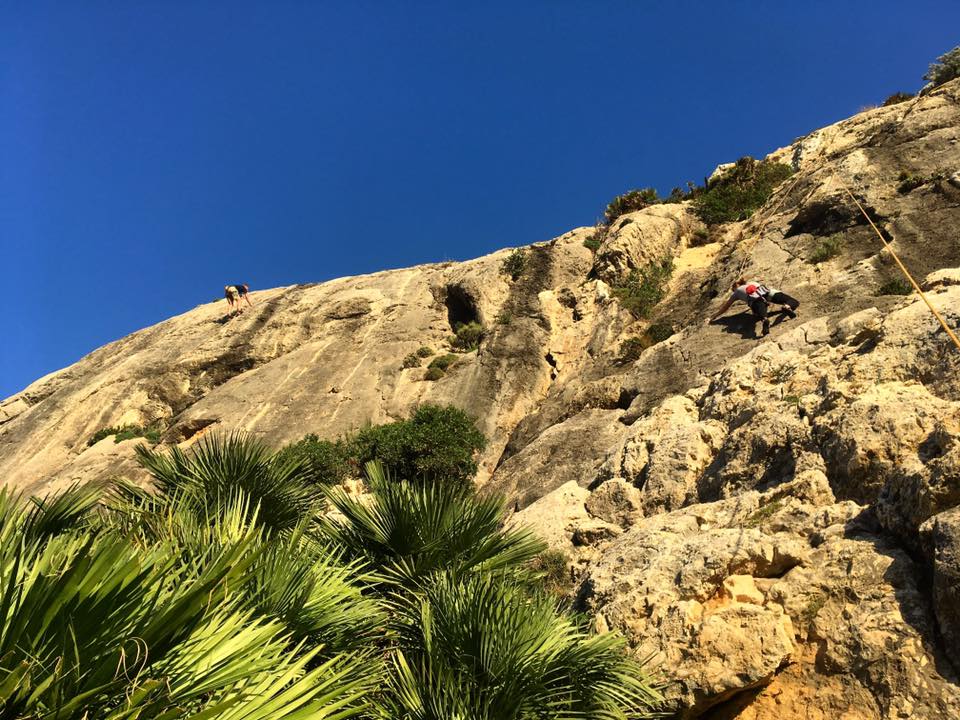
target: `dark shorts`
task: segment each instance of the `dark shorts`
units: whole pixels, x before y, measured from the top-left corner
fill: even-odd
[[[785,305],[792,310],[796,310],[799,306],[799,301],[783,292],[777,292],[765,298],[757,298],[750,301],[749,306],[751,311],[755,318],[760,319],[766,318],[769,311],[769,304]]]
[[[248,294],[248,290],[242,285],[235,285],[236,288],[239,296],[242,297]]]

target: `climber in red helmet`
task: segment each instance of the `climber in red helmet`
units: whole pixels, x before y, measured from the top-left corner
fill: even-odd
[[[762,336],[766,336],[769,332],[770,325],[768,317],[769,306],[773,304],[782,306],[781,310],[791,318],[795,318],[797,309],[800,303],[796,299],[777,289],[771,288],[756,280],[748,281],[741,277],[732,284],[732,294],[709,322],[714,322],[728,310],[734,302],[741,301],[747,304],[754,318],[754,335],[756,320],[762,321]]]

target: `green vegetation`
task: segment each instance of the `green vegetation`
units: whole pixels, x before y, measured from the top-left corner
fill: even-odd
[[[795,395],[788,395],[783,397],[783,402],[792,405],[799,406],[800,402],[800,398]]]
[[[449,341],[452,347],[456,350],[462,352],[470,352],[478,349],[485,336],[486,332],[485,328],[478,322],[474,321],[467,323],[458,323],[454,328],[455,335],[450,337]]]
[[[813,264],[818,264],[838,256],[842,253],[842,235],[836,234],[821,239],[812,250],[808,261]]]
[[[654,188],[644,188],[631,190],[614,198],[608,205],[604,213],[607,225],[611,224],[618,218],[624,214],[637,211],[652,205],[661,202]]]
[[[300,440],[283,447],[277,454],[278,459],[284,462],[290,462],[308,467],[310,481],[322,485],[338,484],[357,471],[359,465],[351,447],[349,440],[331,441],[321,439],[315,434],[309,434]]]
[[[878,296],[889,295],[909,295],[913,290],[912,285],[906,280],[899,278],[893,278],[880,286],[876,293]]]
[[[446,354],[437,357],[432,360],[425,375],[425,380],[432,381],[438,380],[446,374],[447,370],[455,365],[459,357],[454,354]]]
[[[930,65],[928,71],[922,78],[930,84],[923,89],[928,90],[936,87],[956,78],[960,77],[960,45],[937,58],[936,62]]]
[[[421,358],[426,358],[434,355],[434,351],[430,347],[426,346],[422,346],[417,350],[416,355]]]
[[[152,445],[160,444],[161,438],[161,430],[155,426],[148,427],[133,425],[125,425],[121,426],[107,427],[99,430],[88,440],[87,444],[88,448],[103,439],[110,436],[114,436],[114,442],[117,443],[127,440],[142,437]]]
[[[631,271],[622,284],[616,285],[612,288],[613,295],[618,299],[623,306],[639,318],[646,318],[654,307],[665,295],[666,287],[674,268],[672,258],[667,257],[658,262],[651,263],[642,269]]]
[[[784,506],[784,502],[778,499],[760,507],[743,521],[743,527],[752,528],[758,527],[780,510]]]
[[[675,332],[672,326],[666,323],[654,323],[644,332],[644,337],[648,339],[651,346],[662,342],[672,336]]]
[[[888,97],[883,103],[883,107],[886,107],[908,101],[916,97],[912,93],[896,92]]]
[[[411,353],[406,356],[403,361],[401,367],[403,369],[408,369],[420,367],[421,363],[421,359],[416,353]]]
[[[572,583],[569,565],[569,559],[566,554],[559,550],[548,549],[533,558],[529,566],[532,571],[540,576],[544,589],[549,593],[560,598],[564,598],[569,595],[572,589]]]
[[[702,228],[698,228],[694,233],[690,243],[690,247],[698,247],[709,244],[713,242],[713,238],[709,230]]]
[[[618,361],[623,364],[634,362],[640,357],[643,351],[665,340],[674,334],[673,327],[665,323],[653,323],[639,336],[628,338],[621,343]]]
[[[513,318],[512,314],[508,311],[502,311],[496,316],[495,321],[498,325],[502,325],[506,326],[511,324]]]
[[[766,161],[758,161],[750,157],[744,157],[718,179],[708,184],[706,188],[693,194],[695,211],[702,220],[709,225],[744,220],[748,218],[769,199],[777,185],[792,174],[793,170],[789,165]]]
[[[523,273],[527,264],[527,256],[525,250],[519,248],[512,251],[510,255],[504,260],[501,266],[501,273],[509,276],[512,280],[516,281]]]
[[[351,475],[357,475],[364,464],[375,459],[384,464],[390,473],[408,480],[422,479],[426,475],[452,478],[458,484],[468,483],[478,468],[473,456],[485,447],[485,439],[469,416],[457,407],[426,404],[416,409],[409,419],[364,428],[337,441],[320,440],[314,433],[282,448],[277,454],[277,462],[299,466],[306,474],[302,476],[312,484],[323,485],[338,484]]]
[[[595,253],[598,251],[606,235],[606,226],[601,223],[598,223],[591,234],[584,239],[583,246]]]
[[[140,460],[155,479],[153,493],[123,484],[109,489],[78,486],[31,504],[0,490],[0,561],[7,578],[0,589],[1,697],[4,718],[300,720],[487,718],[648,717],[660,700],[641,666],[627,654],[624,642],[613,635],[591,635],[558,608],[528,564],[545,548],[528,531],[504,528],[504,501],[442,478],[418,484],[390,479],[378,463],[368,465],[371,497],[362,503],[335,489],[323,497],[309,480],[309,468],[289,456],[281,457],[246,439],[206,437],[188,453],[155,454],[141,446]],[[320,516],[325,501],[337,508],[335,516]]]
[[[926,175],[915,175],[905,171],[901,172],[898,178],[899,184],[897,188],[898,193],[903,194],[907,194],[911,192],[915,189],[929,183],[938,182],[945,178],[945,174],[942,170]]]
[[[817,616],[826,604],[828,599],[827,595],[820,593],[811,597],[804,608],[800,613],[800,619],[802,624],[808,624],[814,621]]]
[[[438,356],[432,360],[428,367],[431,369],[438,369],[442,371],[445,371],[454,365],[459,359],[457,355],[453,354],[447,354]]]
[[[622,364],[626,364],[634,362],[640,357],[643,351],[647,346],[641,337],[632,337],[624,340],[620,345],[618,362]]]
[[[475,457],[486,445],[485,439],[469,416],[459,408],[426,404],[419,407],[409,419],[361,429],[349,441],[352,456],[360,467],[373,460],[382,462],[390,473],[402,479],[415,480],[426,478],[439,478],[461,485],[468,485],[477,470]]]

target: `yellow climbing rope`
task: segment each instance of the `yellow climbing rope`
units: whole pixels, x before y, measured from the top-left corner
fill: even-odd
[[[895,251],[849,188],[834,170],[833,175],[838,181],[843,189],[861,212],[875,232],[902,272],[950,338],[955,346],[960,350],[960,340],[947,324],[941,315],[934,307]]]

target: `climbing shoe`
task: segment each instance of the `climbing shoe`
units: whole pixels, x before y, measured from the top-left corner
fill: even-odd
[[[770,330],[770,323],[768,319],[764,319],[762,323],[762,332],[761,337],[764,337],[768,335]]]
[[[787,307],[788,308],[784,308],[784,313],[791,319],[796,319],[797,315],[797,313],[793,310]]]

